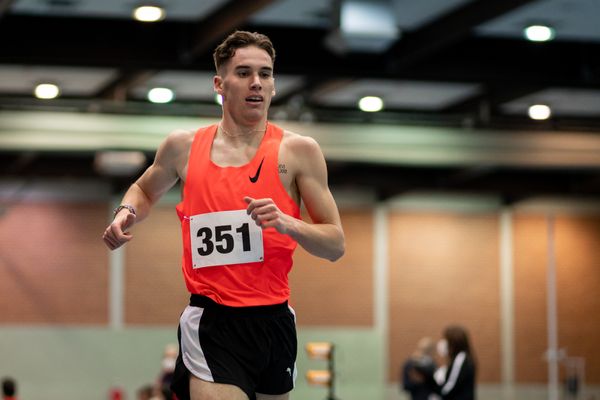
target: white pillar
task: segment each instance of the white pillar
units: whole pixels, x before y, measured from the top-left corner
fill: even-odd
[[[374,268],[374,308],[375,328],[381,340],[383,371],[384,371],[383,382],[387,382],[387,377],[386,373],[389,367],[389,342],[388,338],[389,314],[388,284],[389,268],[389,250],[388,243],[389,239],[388,224],[388,207],[384,204],[379,204],[375,206],[374,215],[374,258],[373,262]]]
[[[500,212],[500,312],[501,356],[501,378],[503,393],[503,399],[508,400],[514,399],[514,370],[515,366],[514,323],[514,272],[512,222],[512,212],[507,208]]]
[[[113,251],[109,250],[109,285],[108,289],[109,313],[109,326],[113,329],[120,329],[123,327],[124,315],[124,275],[125,253],[125,248],[122,247]],[[113,217],[113,211],[120,200],[120,198],[112,200],[110,211],[109,220],[112,221]]]
[[[558,333],[557,310],[557,295],[555,247],[555,219],[553,215],[548,215],[547,220],[547,316],[547,325],[548,347],[547,353],[548,367],[548,400],[559,400],[559,368]]]

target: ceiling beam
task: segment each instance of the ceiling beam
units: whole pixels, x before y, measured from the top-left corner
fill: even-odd
[[[127,100],[129,90],[137,86],[143,85],[146,82],[158,72],[154,70],[143,70],[127,71],[123,70],[112,80],[99,90],[97,92],[93,97],[97,98],[123,102]]]
[[[486,167],[471,169],[448,167],[419,167],[385,166],[368,163],[328,160],[329,180],[331,186],[371,189],[383,200],[409,191],[473,193],[496,194],[512,201],[538,195],[583,196],[600,199],[600,181],[597,169],[578,169],[567,171],[548,170],[535,168],[523,170],[516,168],[495,169]],[[14,152],[0,151],[0,178],[12,178],[25,179],[59,177],[103,179],[93,167],[94,152],[69,153],[61,152]]]
[[[509,83],[501,85],[492,84],[482,88],[480,94],[451,105],[440,111],[449,114],[468,114],[475,115],[480,122],[484,122],[489,115],[481,115],[484,114],[492,114],[498,111],[501,105],[537,92],[546,88],[548,86],[538,85],[528,85],[526,84],[512,85]]]
[[[277,106],[281,106],[285,105],[294,107],[294,104],[288,104],[291,102],[294,103],[294,99],[300,99],[302,105],[311,106],[315,105],[314,99],[333,90],[336,90],[349,84],[356,79],[347,78],[331,79],[333,78],[314,75],[306,75],[303,79],[304,83],[294,90],[288,92],[282,96],[276,95],[273,99],[273,105]],[[275,81],[277,82],[277,76]]]
[[[414,32],[408,32],[388,50],[387,54],[390,58],[387,64],[389,70],[396,71],[405,69],[430,57],[439,51],[469,36],[474,28],[486,22],[511,11],[535,0],[476,0],[467,3],[463,6],[456,9],[435,20]]]
[[[193,43],[187,51],[182,54],[182,62],[188,63],[212,49],[215,44],[227,35],[244,24],[254,14],[274,2],[274,0],[230,0],[225,3],[213,13],[196,24]]]

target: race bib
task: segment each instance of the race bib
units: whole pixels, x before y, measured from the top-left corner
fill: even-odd
[[[201,214],[190,217],[190,227],[192,262],[194,269],[219,265],[239,264],[263,261],[263,243],[262,230],[246,212],[246,210],[236,210]]]

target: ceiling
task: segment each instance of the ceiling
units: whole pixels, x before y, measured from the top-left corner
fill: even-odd
[[[125,0],[0,0],[0,110],[169,115],[218,117],[221,109],[214,102],[212,50],[233,29],[257,30],[272,38],[277,51],[275,70],[277,93],[271,108],[272,120],[320,123],[409,125],[461,128],[483,132],[578,132],[600,138],[600,3],[596,0],[395,0],[376,2],[385,7],[396,33],[390,37],[348,37],[341,28],[340,1],[306,0],[160,0],[168,15],[164,21],[152,24],[132,21],[131,10],[140,2]],[[415,165],[369,162],[353,159],[329,161],[331,183],[338,185],[361,185],[375,189],[381,199],[412,190],[454,191],[498,194],[508,202],[538,195],[600,197],[600,157],[597,163],[567,166],[547,164],[541,167],[514,165]],[[29,176],[95,175],[89,153],[33,152],[1,150],[0,177]],[[554,26],[557,38],[548,43],[531,43],[522,38],[522,28],[535,22]],[[33,85],[43,81],[57,82],[61,87],[61,97],[47,102],[32,98]],[[177,96],[172,104],[157,106],[146,102],[147,90],[158,85],[172,88]],[[365,95],[382,96],[386,108],[380,113],[367,113],[357,110],[358,98]],[[531,121],[527,116],[527,108],[536,102],[551,105],[553,116],[547,121]],[[353,3],[376,3],[364,0]]]

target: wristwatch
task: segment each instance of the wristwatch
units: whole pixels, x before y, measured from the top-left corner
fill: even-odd
[[[122,204],[115,208],[115,209],[113,213],[113,219],[122,209],[126,209],[135,216],[136,216],[136,212],[133,206],[126,204]]]

